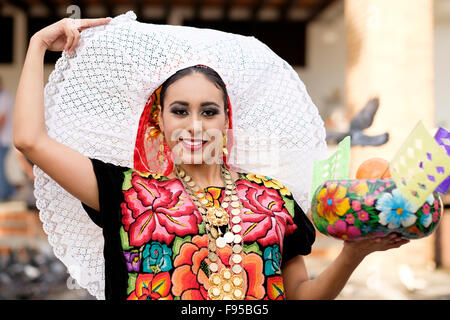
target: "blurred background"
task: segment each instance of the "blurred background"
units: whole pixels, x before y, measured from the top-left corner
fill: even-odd
[[[43,231],[33,193],[33,164],[12,146],[12,116],[15,94],[30,37],[38,30],[65,17],[90,18],[114,16],[133,10],[141,22],[211,28],[256,37],[293,66],[301,78],[326,125],[329,153],[335,152],[336,144],[349,134],[352,138],[351,161],[351,178],[362,161],[372,157],[381,157],[389,161],[418,122],[422,121],[432,136],[440,125],[450,130],[450,0],[134,0],[90,0],[76,1],[54,0],[0,0],[0,37],[2,45],[0,58],[0,299],[93,299],[86,290],[78,288],[69,276],[65,267],[55,257]],[[450,299],[450,194],[442,196],[445,210],[438,230],[425,239],[413,240],[402,248],[370,254],[353,274],[338,299]],[[315,277],[327,267],[339,253],[343,242],[317,234],[317,239],[311,254],[305,259],[310,277]],[[47,52],[45,58],[45,82],[61,53]],[[356,129],[350,124],[364,119],[365,125]]]

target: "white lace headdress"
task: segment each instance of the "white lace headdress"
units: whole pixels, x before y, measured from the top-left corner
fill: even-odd
[[[269,176],[285,184],[304,211],[308,211],[313,160],[326,158],[325,128],[317,110],[298,75],[291,66],[255,38],[206,29],[178,26],[146,24],[137,21],[134,12],[130,11],[112,19],[109,24],[84,30],[79,45],[71,57],[63,52],[45,87],[45,120],[49,136],[87,156],[111,163],[132,168],[140,117],[149,96],[169,77],[180,69],[199,64],[207,65],[217,71],[226,84],[232,108],[233,142],[228,163],[232,169]],[[104,299],[104,266],[102,230],[92,222],[78,200],[63,189],[37,166],[35,166],[35,195],[43,226],[56,256],[66,265],[71,276],[84,288],[99,299]]]

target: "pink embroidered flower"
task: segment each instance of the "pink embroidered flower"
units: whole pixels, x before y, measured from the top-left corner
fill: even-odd
[[[432,221],[435,223],[439,221],[440,219],[440,213],[439,209],[438,209],[434,211],[432,217]]]
[[[328,224],[327,228],[327,232],[333,237],[342,239],[347,240],[355,239],[361,236],[361,233],[359,229],[353,226],[347,226],[346,222],[342,220],[338,220],[333,226]]]
[[[349,224],[354,224],[355,220],[355,218],[353,214],[347,214],[346,217],[345,221]]]
[[[428,214],[430,213],[430,205],[427,203],[425,203],[422,207],[423,214],[427,215]]]
[[[361,205],[360,201],[356,200],[353,200],[352,203],[352,208],[354,211],[358,211],[361,210]]]
[[[198,232],[198,225],[201,221],[201,217],[194,205],[178,180],[174,180],[160,181],[152,177],[146,178],[134,171],[131,178],[131,183],[132,187],[128,190],[123,191],[125,202],[121,203],[122,213],[122,221],[124,228],[129,234],[129,243],[133,246],[139,246],[151,240],[158,241],[164,241],[168,246],[176,235],[181,237]]]
[[[358,217],[360,221],[365,221],[369,220],[369,215],[366,211],[362,210],[358,212]]]
[[[242,217],[243,235],[244,241],[249,242],[256,241],[264,246],[271,245],[278,242],[283,239],[285,234],[289,234],[294,231],[297,227],[294,223],[291,216],[284,206],[284,202],[277,190],[265,187],[243,179],[236,183],[238,194],[244,207]],[[279,242],[282,246],[283,241]]]
[[[371,195],[367,195],[364,199],[364,204],[367,206],[372,206],[374,204],[375,200],[373,196]]]

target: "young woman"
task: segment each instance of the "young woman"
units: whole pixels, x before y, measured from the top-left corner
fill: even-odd
[[[205,66],[194,66],[180,70],[161,85],[157,128],[160,133],[162,150],[170,149],[174,160],[173,171],[166,176],[150,172],[142,172],[89,158],[49,137],[45,129],[43,93],[43,58],[46,50],[73,52],[80,38],[80,30],[108,23],[109,19],[97,19],[63,19],[39,31],[31,38],[17,93],[14,115],[14,143],[16,147],[60,185],[80,201],[91,219],[103,229],[105,266],[105,295],[107,299],[335,299],[359,263],[371,252],[397,248],[408,242],[394,235],[376,239],[345,243],[341,252],[334,262],[315,279],[309,279],[302,255],[310,254],[315,237],[313,226],[288,189],[280,182],[265,176],[230,170],[220,160],[226,150],[226,133],[231,120],[226,85],[215,71]]]

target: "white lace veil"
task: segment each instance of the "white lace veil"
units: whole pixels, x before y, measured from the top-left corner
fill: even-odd
[[[45,118],[48,134],[53,138],[87,156],[118,165],[133,167],[133,157],[140,117],[148,97],[170,76],[180,69],[198,64],[206,65],[217,71],[226,83],[232,108],[233,134],[233,145],[228,163],[232,169],[265,175],[277,179],[288,187],[304,211],[308,211],[313,160],[326,158],[325,128],[322,121],[301,80],[293,68],[257,39],[208,29],[140,23],[133,11],[112,18],[110,24],[83,30],[79,47],[70,58],[64,51],[45,87]],[[57,257],[66,265],[71,276],[84,288],[99,299],[104,299],[104,266],[102,230],[92,222],[78,200],[63,189],[37,166],[35,166],[35,195],[44,229]]]

